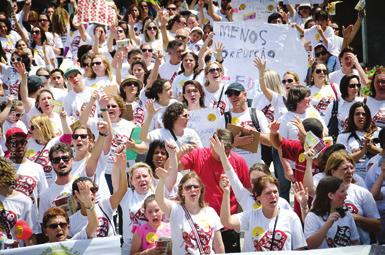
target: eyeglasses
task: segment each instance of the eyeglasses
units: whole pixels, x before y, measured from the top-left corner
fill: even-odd
[[[114,109],[118,107],[118,105],[108,105],[106,106],[109,110],[110,108]]]
[[[209,71],[209,73],[221,72],[221,69],[219,68],[211,68],[207,71]]]
[[[30,33],[33,34],[40,34],[40,30],[34,30]]]
[[[93,62],[92,61],[91,66],[100,65],[103,63],[101,62]]]
[[[316,69],[315,72],[317,74],[322,74],[320,73],[327,74],[327,70],[325,69]]]
[[[315,53],[315,57],[320,57],[322,55],[327,55],[327,51],[323,51]]]
[[[48,227],[52,229],[56,229],[60,226],[62,229],[67,227],[68,225],[68,223],[64,222],[60,222],[62,223],[53,223],[48,225]]]
[[[142,52],[148,52],[152,53],[153,51],[153,49],[142,49]]]
[[[37,21],[42,22],[47,22],[49,20],[47,19],[40,19]]]
[[[25,113],[15,113],[14,116],[18,118],[22,117],[24,114]]]
[[[67,156],[56,157],[52,158],[51,162],[55,164],[57,164],[61,162],[61,160],[66,163],[70,161],[71,157],[70,159],[70,156],[67,155]]]
[[[19,62],[23,59],[20,57],[13,57],[12,59],[11,57],[11,62]]]
[[[282,82],[282,84],[286,85],[284,84],[289,83],[291,83],[295,81],[292,79],[285,79],[287,80],[283,79]]]
[[[192,185],[187,185],[182,188],[186,191],[191,191],[193,189],[198,189],[198,191],[201,187],[198,185],[190,184]]]
[[[150,27],[151,26],[147,27],[147,30],[150,30],[157,31],[157,27],[154,26]]]
[[[189,118],[189,114],[187,113],[179,116],[181,116],[181,117],[185,118]]]
[[[355,84],[349,84],[348,87],[351,88],[357,88],[355,87],[360,88],[361,84],[357,83]]]
[[[178,39],[183,40],[187,39],[187,37],[182,35],[176,35],[175,38]]]
[[[85,139],[89,136],[86,134],[72,134],[72,139],[76,140],[80,137],[81,139]]]
[[[232,91],[229,91],[226,93],[228,97],[237,96],[238,97],[239,96],[241,92],[240,91],[236,91],[230,90]]]

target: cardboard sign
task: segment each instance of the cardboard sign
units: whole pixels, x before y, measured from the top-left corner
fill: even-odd
[[[252,130],[253,131],[248,131],[248,134],[246,135],[253,135],[254,139],[255,142],[246,145],[238,146],[237,147],[237,148],[252,152],[252,153],[256,153],[258,150],[259,141],[260,133]],[[244,128],[242,127],[231,124],[227,124],[227,129],[231,131],[233,135],[234,136],[238,135],[241,131],[241,133],[244,132]]]

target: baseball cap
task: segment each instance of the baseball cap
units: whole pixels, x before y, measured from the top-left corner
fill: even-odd
[[[68,79],[68,76],[73,73],[77,73],[82,74],[80,70],[81,69],[79,69],[76,67],[70,67],[67,69],[66,70],[64,74],[65,79]]]
[[[22,129],[17,127],[15,127],[8,129],[8,131],[6,133],[6,139],[9,139],[11,136],[16,135],[21,135],[25,137],[27,137],[27,135]]]
[[[43,85],[46,80],[43,80],[42,77],[35,75],[30,75],[28,78],[28,91],[36,91]]]
[[[228,94],[229,91],[237,91],[241,92],[246,90],[245,89],[243,85],[237,82],[233,82],[235,83],[231,83],[227,88],[225,92],[225,94]]]

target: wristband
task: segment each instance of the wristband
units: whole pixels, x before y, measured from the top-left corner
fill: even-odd
[[[94,204],[92,204],[91,207],[87,208],[86,209],[90,211],[93,211],[94,209]]]
[[[106,112],[108,110],[105,108],[101,108],[100,111],[102,112]]]
[[[107,137],[108,135],[108,133],[106,134],[99,132],[99,136]]]

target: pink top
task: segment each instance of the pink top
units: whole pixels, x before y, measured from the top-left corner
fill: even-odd
[[[148,223],[146,223],[142,225],[136,229],[136,233],[140,236],[141,240],[141,249],[142,251],[151,248],[155,247],[156,243],[157,240],[161,237],[171,237],[171,231],[169,223],[166,223],[162,222],[160,226],[156,229],[155,229]]]

